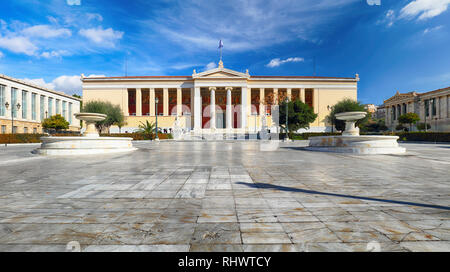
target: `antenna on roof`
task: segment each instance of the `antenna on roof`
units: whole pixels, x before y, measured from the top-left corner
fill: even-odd
[[[314,73],[313,71],[313,76],[316,76],[316,58],[314,55],[313,60],[313,67]]]
[[[126,52],[125,57],[125,77],[127,77],[127,58],[128,52]]]

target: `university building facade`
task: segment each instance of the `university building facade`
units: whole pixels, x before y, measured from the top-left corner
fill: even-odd
[[[384,106],[386,111],[385,122],[389,129],[394,131],[398,123],[398,118],[403,114],[411,112],[419,115],[421,123],[428,123],[431,127],[431,131],[446,132],[450,131],[450,87],[449,87],[422,93],[413,92],[403,93],[397,92],[394,96],[384,101]]]
[[[256,132],[261,130],[264,115],[268,127],[277,130],[276,115],[277,105],[287,98],[291,100],[299,99],[311,106],[319,116],[311,126],[310,131],[326,131],[332,129],[325,119],[329,112],[332,105],[345,98],[357,99],[357,83],[359,79],[357,75],[353,78],[286,76],[251,76],[248,71],[244,73],[224,68],[222,61],[218,68],[199,73],[194,70],[192,76],[158,76],[86,78],[82,76],[84,102],[99,100],[108,101],[121,107],[126,118],[126,124],[120,132],[131,132],[137,129],[140,123],[147,121],[154,122],[158,114],[158,127],[171,131],[176,121],[184,131],[196,133],[241,133]],[[111,132],[119,132],[118,127],[112,127]]]
[[[80,131],[80,122],[74,116],[74,114],[80,112],[80,104],[81,100],[66,94],[45,88],[17,79],[9,77],[4,75],[0,75],[0,133],[42,133],[43,131],[41,123],[44,119],[57,114],[62,115],[69,123],[69,130],[76,131]]]

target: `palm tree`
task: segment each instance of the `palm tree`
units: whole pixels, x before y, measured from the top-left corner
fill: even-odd
[[[144,134],[146,136],[150,139],[153,139],[153,137],[155,129],[155,125],[153,122],[149,122],[147,119],[145,124],[141,122],[140,123],[139,128],[137,132],[140,133]]]

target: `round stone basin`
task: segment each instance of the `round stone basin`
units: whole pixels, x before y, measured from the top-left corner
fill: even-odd
[[[103,114],[95,113],[77,113],[73,115],[77,118],[77,119],[89,122],[96,122],[103,121],[105,118],[106,120],[107,115]]]
[[[127,152],[136,150],[132,144],[132,138],[124,137],[100,137],[96,138],[82,137],[66,137],[41,137],[42,142],[41,147],[35,150],[35,153],[43,155],[81,155],[102,154],[123,152]]]
[[[367,154],[398,154],[406,152],[405,148],[399,146],[397,142],[398,136],[380,136],[372,135],[365,136],[328,136],[310,137],[309,142],[309,146],[305,149],[315,151],[333,152],[342,153]]]
[[[340,120],[349,121],[354,121],[359,120],[364,118],[367,114],[366,112],[342,112],[344,113],[339,113],[335,114],[336,119]]]

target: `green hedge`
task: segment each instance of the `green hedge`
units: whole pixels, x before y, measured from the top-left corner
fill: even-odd
[[[42,136],[46,136],[43,134],[0,134],[0,144],[6,144],[25,143],[40,143],[40,137]]]
[[[101,134],[102,137],[130,137],[134,139],[132,140],[152,140],[155,138],[154,136],[151,138],[144,134],[140,133],[122,133],[118,134]],[[173,139],[172,135],[170,134],[158,133],[158,136],[160,140],[171,139]]]
[[[415,141],[438,142],[450,142],[450,133],[440,132],[398,132],[394,133],[361,133],[361,135],[392,135],[399,136],[399,140],[404,141]],[[342,134],[340,133],[298,133],[293,135],[293,140],[306,140],[310,137],[323,136],[337,136]],[[280,139],[284,139],[284,133],[280,134]]]
[[[48,135],[45,134],[0,134],[0,144],[6,144],[29,143],[41,143],[40,137]],[[101,134],[102,137],[130,137],[134,140],[150,140],[150,138],[145,135],[138,133],[123,133],[121,134]],[[167,134],[159,133],[158,135],[161,140],[169,139],[173,139],[172,134]],[[55,137],[62,136],[68,136],[72,137],[77,136],[82,136],[79,134],[74,133],[72,134],[51,134]]]
[[[394,133],[386,134],[387,135],[394,135],[399,136],[399,140],[404,141],[416,141],[437,142],[450,142],[450,133],[448,132],[396,132],[398,133]]]

